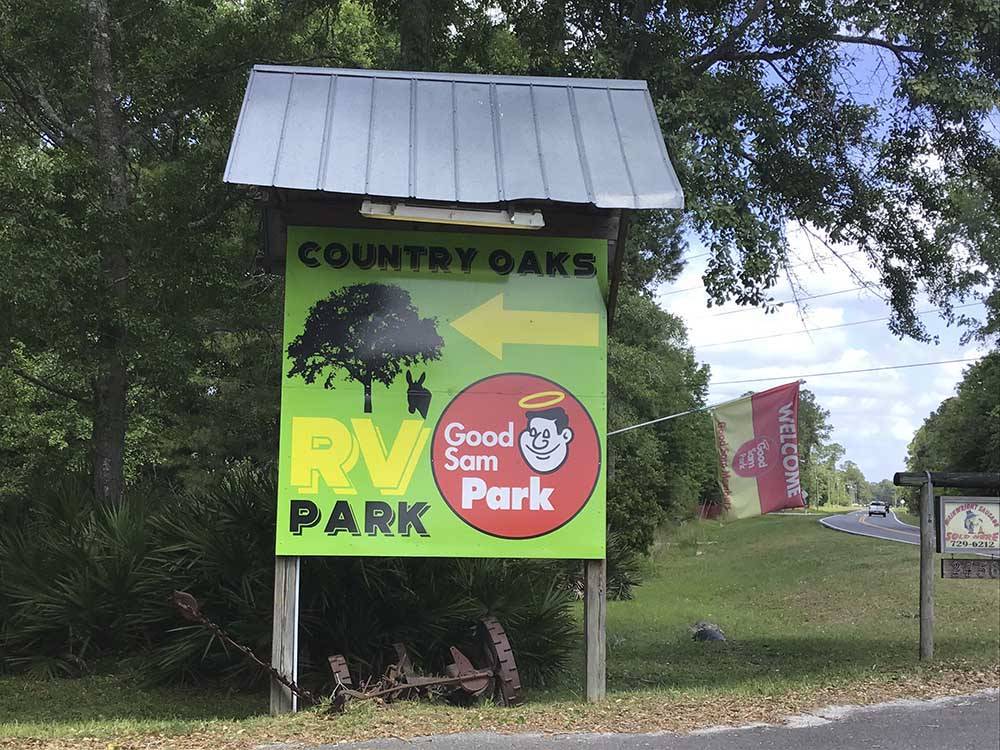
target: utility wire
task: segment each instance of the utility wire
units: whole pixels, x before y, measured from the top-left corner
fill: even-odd
[[[788,299],[772,303],[775,307],[783,305],[834,296],[864,289],[867,287],[861,286],[857,286],[848,289],[818,294],[802,297],[795,299]],[[697,316],[694,320],[719,317],[750,312],[759,311],[760,307],[741,307],[740,309],[716,313],[711,315]]]
[[[711,383],[714,386],[740,384],[779,380],[791,380],[833,375],[851,374],[929,366],[954,363],[978,361],[979,357],[968,358],[889,366],[862,369],[839,371],[834,371],[806,374],[795,376],[781,376],[717,382]]]
[[[817,377],[829,375],[837,375],[901,369],[964,362],[977,361],[978,357],[970,358],[920,363],[841,371],[816,373],[798,376],[797,380],[801,384],[806,382],[805,378]],[[741,396],[736,398],[659,418],[607,432],[608,437],[626,432],[646,426],[671,420],[679,417],[714,409],[748,398],[748,396]],[[711,384],[716,386],[723,385],[742,384],[778,380],[793,380],[785,376],[718,382]]]
[[[837,255],[833,255],[822,258],[804,261],[787,266],[787,269],[790,269],[822,262],[833,259],[839,259],[860,253],[865,251],[861,250],[857,250]],[[667,296],[705,288],[703,283],[698,285],[664,292],[658,296]]]
[[[674,419],[679,417],[714,409],[742,400],[747,396],[741,396],[717,403],[670,415],[611,431],[607,433],[608,437],[646,426]],[[799,380],[800,385],[805,383],[805,380]]]
[[[706,348],[725,345],[750,342],[793,335],[797,335],[842,328],[871,323],[889,321],[891,316],[882,317],[813,328],[806,328],[802,330],[784,332],[728,341],[692,345],[696,348]],[[983,304],[983,301],[955,306],[951,309],[962,309]],[[925,315],[942,311],[941,307],[915,313],[915,315]]]
[[[623,428],[611,431],[607,433],[608,437],[646,426],[674,419],[683,416],[708,410],[717,408],[736,401],[740,400],[740,398],[735,398],[727,401],[705,406],[659,418]]]

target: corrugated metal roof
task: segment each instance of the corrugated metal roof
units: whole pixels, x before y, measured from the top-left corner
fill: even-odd
[[[252,71],[231,148],[224,179],[231,183],[386,197],[485,204],[529,199],[591,204],[604,208],[682,208],[683,194],[666,151],[646,84],[642,81],[472,75],[316,68],[256,65]]]

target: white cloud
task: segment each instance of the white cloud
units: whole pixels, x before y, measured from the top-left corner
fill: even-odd
[[[884,321],[842,327],[809,335],[792,332],[889,316],[888,305],[869,291],[844,291],[876,278],[863,254],[853,253],[850,247],[835,248],[844,260],[831,259],[831,250],[798,228],[792,228],[789,238],[792,263],[804,263],[793,270],[799,297],[830,295],[804,301],[802,314],[791,304],[770,315],[732,305],[709,308],[701,282],[707,258],[692,261],[676,282],[663,287],[657,297],[661,307],[685,319],[698,359],[711,365],[710,403],[734,398],[749,390],[762,390],[801,375],[978,357],[986,352],[960,343],[960,331],[948,328],[932,315],[924,318],[931,332],[941,337],[939,346],[894,338]],[[938,404],[952,394],[969,362],[932,366],[835,375],[812,375],[805,386],[814,392],[821,405],[830,411],[835,440],[846,446],[847,458],[856,462],[871,480],[883,479],[904,468],[906,448],[916,429]],[[776,300],[792,299],[794,290],[784,277],[771,293]],[[777,377],[769,381],[716,385],[728,381],[752,380]],[[779,333],[784,335],[752,341],[736,341]],[[705,250],[692,247],[692,255]],[[814,255],[826,259],[816,264]]]

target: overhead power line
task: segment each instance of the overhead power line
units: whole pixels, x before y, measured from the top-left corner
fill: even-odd
[[[867,289],[863,286],[857,286],[848,289],[783,300],[771,304],[778,306],[834,296],[860,290]],[[711,315],[699,316],[694,319],[699,319],[712,318],[745,313],[759,311],[760,307],[741,307],[740,309],[716,313]]]
[[[608,432],[607,437],[633,430],[642,427],[674,419],[683,416],[716,408],[726,404],[731,403],[732,400],[702,407],[662,417]]]
[[[797,335],[842,328],[877,322],[882,322],[890,320],[890,316],[881,317],[832,325],[778,333],[728,341],[705,344],[694,344],[695,348],[704,348],[757,341],[793,335]],[[916,313],[914,315],[924,315],[941,312],[943,308],[934,308]],[[983,304],[982,302],[977,302],[955,306],[951,309],[962,309]]]
[[[741,399],[737,398],[714,404],[704,406],[658,418],[608,432],[607,437],[633,430],[639,428],[666,421],[691,414],[718,408]]]
[[[713,386],[741,384],[780,380],[792,380],[819,377],[824,376],[849,374],[921,367],[956,363],[978,361],[978,357],[909,364],[840,371],[832,371],[791,376],[785,375],[772,377],[713,382]]]
[[[804,261],[787,266],[787,269],[796,268],[833,259],[840,259],[864,252],[863,249],[817,259]],[[664,292],[658,296],[668,296],[701,289],[705,288],[703,283],[698,285]]]

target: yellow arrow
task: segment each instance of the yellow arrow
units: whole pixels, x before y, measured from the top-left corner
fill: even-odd
[[[502,293],[451,322],[454,328],[498,359],[502,359],[504,344],[555,345],[592,347],[600,346],[600,319],[598,314],[542,311],[518,311],[505,309]]]

